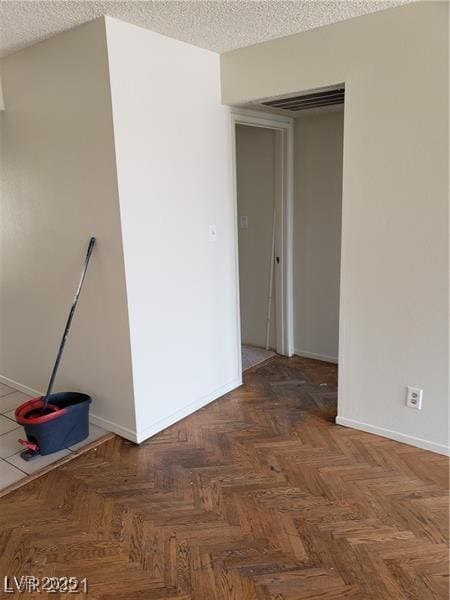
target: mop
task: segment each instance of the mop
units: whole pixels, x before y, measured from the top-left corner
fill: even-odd
[[[27,439],[18,441],[26,448],[21,454],[22,458],[27,461],[40,454],[44,455],[53,453],[79,442],[87,437],[89,433],[89,425],[88,418],[89,406],[92,400],[90,396],[77,392],[68,392],[52,393],[53,387],[58,369],[82,288],[90,259],[95,243],[95,238],[91,237],[89,243],[80,280],[69,313],[45,396],[34,398],[17,407],[15,414],[17,423],[23,425]]]

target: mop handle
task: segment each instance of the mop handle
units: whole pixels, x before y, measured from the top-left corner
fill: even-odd
[[[49,397],[51,393],[57,372],[68,335],[79,297],[86,274],[89,262],[95,243],[95,237],[91,237],[89,243],[83,269],[81,276],[68,317],[53,369],[51,375],[46,394],[43,398],[43,411],[47,406]]]

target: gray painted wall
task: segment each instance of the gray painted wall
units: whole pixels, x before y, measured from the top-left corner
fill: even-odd
[[[339,293],[342,191],[343,111],[301,117],[295,120],[294,131],[294,223],[293,227],[294,247],[293,265],[294,273],[294,343],[296,354],[338,362],[339,323]]]
[[[447,2],[415,2],[400,7],[221,54],[223,102],[236,105],[259,99],[346,82],[343,183],[338,422],[440,452],[449,452],[449,392],[448,113],[449,67],[448,63],[449,7]],[[423,409],[419,411],[405,407],[408,384],[424,389]]]
[[[89,236],[96,235],[97,241],[56,382],[55,391],[82,391],[93,395],[92,413],[101,419],[99,423],[108,429],[113,422],[124,434],[135,430],[135,419],[125,278],[115,159],[105,26],[103,19],[98,19],[18,52],[1,61],[6,111],[0,113],[1,190],[0,305],[1,332],[0,339],[0,372],[2,376],[40,392],[45,390],[68,312],[79,278]]]

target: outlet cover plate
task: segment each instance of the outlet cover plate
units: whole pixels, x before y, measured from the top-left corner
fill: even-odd
[[[408,386],[407,389],[407,399],[406,404],[408,407],[420,410],[422,409],[422,404],[423,390],[419,388]]]

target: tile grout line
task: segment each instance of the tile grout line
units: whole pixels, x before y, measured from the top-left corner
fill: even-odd
[[[6,457],[0,457],[0,464],[3,463],[21,475],[25,475],[25,479],[32,477],[41,470],[28,472],[10,461],[23,451],[21,448],[12,454]],[[41,468],[45,471],[52,466],[52,465],[77,454],[83,451],[84,445],[79,448],[72,449],[69,447],[65,447],[60,450],[68,451],[65,456],[55,459],[47,465]],[[1,413],[0,416],[5,418],[16,426],[12,429],[0,434],[0,440],[5,435],[9,434],[21,428],[25,435],[24,428],[16,420],[7,414],[14,410],[13,408]],[[11,389],[11,391],[1,396],[0,395],[0,400],[18,392],[22,393],[27,398],[32,398],[19,390]],[[97,440],[93,440],[93,442],[87,443],[86,447],[90,446]],[[0,486],[0,497],[3,489],[7,489]],[[106,436],[102,435],[100,439]]]
[[[8,461],[5,459],[1,458],[0,461],[0,463],[3,462],[14,469],[25,475],[28,475],[28,473],[27,473],[18,467],[12,464]],[[0,491],[5,488],[1,488],[0,486]]]
[[[9,417],[5,414],[0,415],[8,419],[17,424],[17,421],[14,421],[16,420]]]
[[[24,471],[19,467],[11,463],[6,459],[0,459],[2,460],[10,466],[16,469],[22,473],[26,474],[24,475],[28,475],[30,474]],[[11,455],[14,456],[16,455]]]
[[[6,457],[1,457],[1,459],[7,462],[9,462],[8,458],[9,459],[24,451],[21,449],[18,450],[12,454]],[[70,449],[72,448],[69,447],[65,447],[60,450],[67,450],[70,452],[77,452]],[[50,454],[46,454],[48,455],[38,455],[41,456],[50,456]],[[16,430],[11,430],[10,432],[6,432],[9,433]],[[0,437],[1,439],[1,434]]]
[[[12,389],[9,393],[8,391],[7,393],[0,396],[0,399],[8,396],[9,395],[10,395],[19,391],[20,390],[16,390]],[[21,391],[20,393],[22,393]]]
[[[2,460],[3,461],[13,468],[18,470],[28,476],[32,474],[25,471],[19,467],[12,463],[8,460],[16,456],[24,450],[18,450],[18,451],[11,455],[5,458],[1,458],[0,461]],[[72,455],[76,452],[67,447],[66,447],[62,450],[68,450]],[[54,463],[53,462],[57,462],[61,458],[58,458],[47,466],[49,466]],[[66,455],[66,457],[68,456],[70,455]]]
[[[4,488],[0,488],[0,499],[11,492],[23,487],[42,476],[75,458],[81,456],[87,452],[110,440],[116,438],[115,433],[107,432],[103,436],[95,440],[76,450],[72,451],[67,455],[33,473],[26,473],[26,477]],[[9,466],[17,467],[8,463]]]

